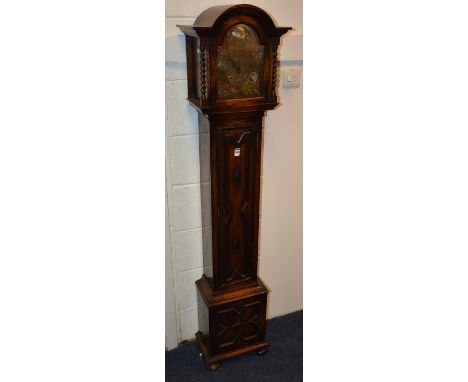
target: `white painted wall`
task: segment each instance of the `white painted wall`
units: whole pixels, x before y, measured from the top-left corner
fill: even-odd
[[[232,1],[172,0],[166,2],[166,179],[169,216],[170,251],[166,251],[166,256],[171,256],[173,274],[165,276],[173,279],[176,322],[175,329],[166,323],[166,330],[177,330],[178,342],[192,338],[198,329],[196,289],[194,282],[203,275],[200,194],[197,112],[186,102],[187,90],[184,37],[175,24],[191,24],[199,13],[212,5],[232,4]],[[302,86],[298,88],[279,88],[280,106],[275,110],[268,112],[265,122],[261,205],[259,274],[271,291],[269,297],[268,318],[302,309]],[[268,11],[278,25],[294,27],[283,39],[280,51],[281,68],[287,65],[297,65],[302,67],[302,1],[265,0],[244,2],[259,6]],[[166,312],[171,309],[170,300],[166,298]],[[168,348],[172,348],[174,343],[165,342]],[[166,338],[172,337],[166,333]]]
[[[168,209],[169,205],[167,199],[167,194],[166,192],[165,225],[165,345],[166,349],[171,349],[177,347],[178,342],[177,331],[177,321],[175,301],[174,279],[173,274],[171,238],[171,236]]]

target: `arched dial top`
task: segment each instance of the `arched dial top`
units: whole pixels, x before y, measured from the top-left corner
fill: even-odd
[[[201,13],[196,19],[193,26],[208,27],[216,27],[216,24],[220,24],[234,15],[238,14],[239,12],[261,19],[275,29],[275,23],[267,13],[262,9],[253,5],[245,4],[240,4],[236,5],[222,5],[210,7]]]
[[[249,98],[263,96],[264,91],[263,80],[264,52],[264,46],[260,44],[258,36],[255,30],[247,24],[240,23],[233,26],[226,32],[223,45],[218,46],[218,99]]]

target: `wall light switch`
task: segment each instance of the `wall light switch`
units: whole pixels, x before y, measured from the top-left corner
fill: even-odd
[[[298,87],[300,86],[301,72],[301,67],[299,66],[286,66],[284,67],[283,68],[283,88],[287,88]]]

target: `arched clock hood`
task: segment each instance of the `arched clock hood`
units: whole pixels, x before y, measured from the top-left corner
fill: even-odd
[[[227,110],[245,111],[249,110],[256,111],[273,109],[277,104],[276,94],[278,62],[278,47],[280,43],[280,37],[292,27],[277,27],[268,13],[258,7],[246,4],[240,5],[229,5],[215,6],[207,9],[198,16],[193,25],[177,25],[186,36],[187,68],[188,82],[188,99],[194,107],[206,114],[219,114]],[[255,31],[264,50],[262,66],[262,77],[258,79],[262,85],[261,99],[253,97],[239,101],[231,101],[219,96],[219,82],[218,71],[220,58],[218,47],[223,45],[227,33],[234,25],[245,25]]]

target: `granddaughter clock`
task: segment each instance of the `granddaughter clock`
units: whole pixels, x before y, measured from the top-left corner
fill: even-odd
[[[265,340],[267,295],[268,290],[257,275],[260,181],[263,119],[265,112],[277,106],[277,90],[278,50],[280,39],[291,27],[277,27],[269,15],[260,8],[250,5],[212,6],[201,13],[192,25],[177,25],[185,35],[186,45],[188,85],[188,101],[197,109],[200,135],[200,170],[202,179],[209,179],[208,187],[201,187],[202,210],[210,212],[204,215],[203,227],[211,226],[211,231],[204,228],[203,233],[205,274],[196,283],[199,299],[199,330],[196,334],[197,345],[201,348],[208,369],[216,370],[222,360],[252,351],[264,354],[270,344]],[[211,246],[211,256],[208,250]]]

